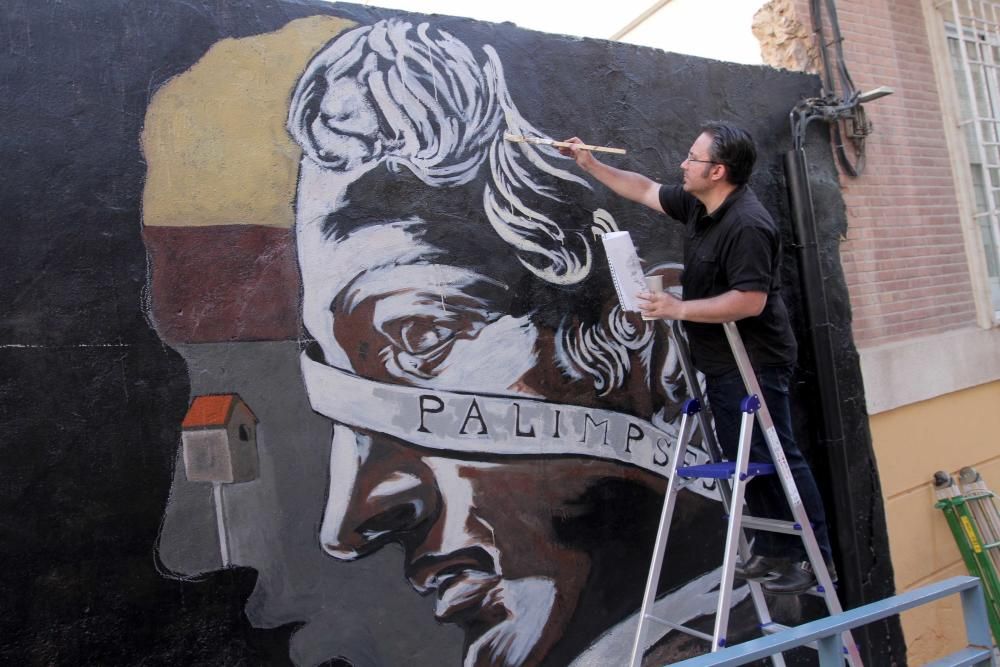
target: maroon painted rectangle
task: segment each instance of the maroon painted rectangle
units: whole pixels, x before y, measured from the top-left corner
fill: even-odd
[[[301,332],[299,299],[300,283],[292,229],[246,225],[226,225],[202,227],[149,226],[143,230],[150,267],[150,314],[160,336],[169,343],[193,343],[235,341],[287,340],[298,338]]]

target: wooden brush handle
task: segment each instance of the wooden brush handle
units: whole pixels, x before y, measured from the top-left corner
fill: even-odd
[[[522,142],[541,145],[547,145],[555,147],[569,148],[573,147],[584,150],[617,154],[627,154],[625,149],[593,145],[585,144],[581,144],[536,137],[531,137],[520,135],[516,135],[505,133],[505,139],[509,141],[518,142]]]

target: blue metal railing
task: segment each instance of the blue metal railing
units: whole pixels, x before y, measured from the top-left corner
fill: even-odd
[[[995,665],[985,603],[979,579],[975,577],[958,576],[835,615],[783,630],[772,635],[731,646],[722,650],[675,663],[673,667],[728,667],[745,664],[779,652],[802,646],[810,642],[816,642],[821,667],[842,667],[844,663],[844,650],[841,640],[841,633],[956,593],[960,594],[965,621],[968,647],[932,663],[937,667],[968,665]]]

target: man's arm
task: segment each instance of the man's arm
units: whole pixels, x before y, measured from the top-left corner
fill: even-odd
[[[659,199],[660,184],[639,173],[615,168],[605,164],[594,157],[591,151],[573,148],[559,148],[563,155],[574,158],[579,166],[617,194],[628,199],[644,205],[659,212],[664,212]],[[583,143],[579,138],[573,137],[566,142],[577,144]]]
[[[766,292],[744,291],[732,289],[720,295],[708,298],[686,301],[679,299],[668,293],[639,293],[641,312],[648,317],[706,323],[722,323],[759,315],[764,309],[768,296]]]

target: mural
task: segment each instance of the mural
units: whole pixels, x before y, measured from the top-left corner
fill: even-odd
[[[296,485],[326,483],[326,492],[275,500],[306,513],[325,505],[315,545],[339,561],[355,561],[394,544],[403,548],[402,579],[431,601],[435,620],[461,627],[466,665],[567,664],[603,635],[616,652],[633,626],[616,627],[636,609],[685,387],[664,330],[620,309],[596,242],[599,233],[620,229],[613,212],[597,206],[591,187],[554,149],[504,141],[504,132],[541,134],[513,103],[499,55],[489,43],[475,50],[442,28],[399,18],[343,30],[308,62],[291,96],[286,130],[301,149],[292,231],[271,246],[293,237],[302,288],[301,376],[277,383],[272,373],[252,404],[263,410],[279,395],[304,392],[329,433],[306,446],[329,451],[329,465],[299,472]],[[193,239],[178,225],[156,228],[163,195],[157,173],[186,167],[172,146],[157,146],[160,117],[176,123],[176,96],[195,103],[200,84],[184,85],[187,77],[213,80],[211,55],[166,87],[152,106],[146,137],[150,162],[146,218],[152,265],[152,313],[161,333],[177,342],[193,370],[213,361],[225,373],[232,350],[182,345],[224,335],[224,326],[204,322],[204,294],[225,280],[207,269],[178,304],[176,279],[192,284],[175,259],[194,243],[215,253],[255,232],[238,223],[223,231],[211,224]],[[243,451],[221,408],[208,420],[205,406],[238,405],[231,394],[196,397],[187,416],[182,459],[159,545],[165,565],[183,577],[212,566],[188,560],[190,525],[182,488],[212,482],[220,566],[245,565],[266,571],[272,566],[243,559],[249,534],[260,532],[261,515],[235,516],[248,502],[231,471]],[[664,616],[680,624],[712,611],[721,553],[717,545],[664,576]],[[695,486],[680,507],[690,521],[718,525],[715,489]],[[678,268],[661,242],[643,247],[648,269],[676,283]],[[298,302],[290,288],[266,299],[278,325],[294,326]],[[244,319],[239,338],[268,337],[253,307],[236,298]],[[261,447],[297,435],[295,427],[275,432],[263,418]],[[269,261],[275,252],[250,243],[244,261]],[[355,665],[357,649],[349,642],[327,647]],[[266,282],[291,279],[291,270],[275,271]],[[282,568],[296,567],[297,555],[284,555]],[[383,597],[373,581],[364,596]],[[719,540],[717,528],[699,541]],[[299,594],[282,601],[295,608]]]
[[[629,650],[686,386],[665,329],[619,309],[598,236],[626,229],[636,241],[646,271],[678,285],[682,229],[600,189],[553,148],[504,140],[504,132],[562,138],[576,133],[629,151],[620,163],[669,183],[704,118],[724,118],[748,125],[762,149],[753,185],[777,220],[787,220],[779,154],[788,144],[786,115],[793,102],[818,90],[813,77],[684,57],[640,47],[546,35],[504,25],[338,4],[245,1],[224,12],[206,3],[132,2],[127,9],[63,8],[70,44],[107,32],[109,75],[95,73],[96,90],[120,90],[127,119],[111,134],[85,133],[79,149],[60,141],[61,150],[94,152],[90,172],[115,169],[100,188],[81,177],[65,201],[88,201],[88,188],[107,193],[85,210],[71,204],[60,227],[98,236],[114,226],[91,223],[93,207],[121,218],[123,244],[87,256],[89,265],[123,267],[117,281],[92,285],[71,270],[60,284],[76,287],[42,297],[74,327],[46,327],[8,319],[9,340],[42,340],[54,330],[86,332],[68,343],[75,361],[13,362],[30,377],[36,368],[80,368],[81,378],[57,384],[107,407],[112,473],[106,485],[87,483],[106,470],[84,457],[67,468],[66,498],[86,497],[105,487],[119,489],[103,503],[40,505],[42,482],[6,484],[25,500],[13,512],[47,512],[83,546],[102,535],[102,518],[136,515],[93,553],[94,570],[82,575],[35,574],[36,555],[10,571],[17,599],[38,601],[0,644],[0,656],[28,664],[134,664],[143,660],[209,664],[554,666],[617,664]],[[711,628],[724,527],[715,487],[695,484],[681,496],[656,612],[661,618]],[[825,148],[815,155],[827,228],[844,224],[832,161]],[[705,651],[701,641],[670,632],[649,650],[649,665]],[[10,13],[54,36],[52,16],[19,3]],[[752,636],[755,619],[739,603],[732,636]],[[107,630],[81,629],[76,618],[92,603]],[[119,367],[123,389],[103,394],[91,386]],[[38,434],[46,420],[36,404],[26,442],[58,441]],[[810,615],[809,602],[789,601],[780,613],[792,621]],[[111,562],[130,564],[110,585],[97,572]],[[91,113],[116,123],[114,95]],[[40,383],[27,397],[40,406],[52,392]],[[112,643],[106,634],[124,625],[135,638]],[[798,313],[794,271],[786,271],[792,311]],[[810,410],[804,405],[801,442],[809,443]],[[38,113],[74,116],[69,102]],[[35,208],[54,218],[62,198]],[[59,160],[19,171],[37,176]],[[95,452],[103,430],[86,429]]]

